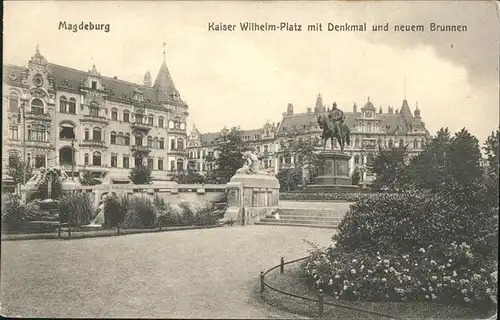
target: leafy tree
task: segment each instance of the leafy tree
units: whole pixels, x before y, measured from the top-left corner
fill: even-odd
[[[131,181],[135,184],[150,184],[150,183],[152,179],[151,174],[151,170],[149,167],[145,166],[142,164],[138,165],[136,165],[130,172],[130,177]]]
[[[88,170],[82,170],[81,172],[80,170],[80,175],[79,180],[81,184],[85,186],[96,185],[101,184],[101,181],[100,181],[94,177],[94,175]]]
[[[317,150],[319,139],[315,137],[309,137],[304,139],[296,139],[290,142],[286,149],[289,153],[289,155],[295,157],[295,164],[296,168],[301,168],[300,172],[303,172],[303,170],[308,173],[308,180],[303,182],[308,183],[313,183],[317,176],[317,172],[319,164],[319,160]]]
[[[351,177],[352,183],[352,185],[359,185],[359,184],[361,177],[359,168],[356,166],[353,171],[353,173]]]
[[[487,164],[485,182],[487,190],[488,200],[491,206],[495,207],[498,213],[499,184],[499,146],[500,130],[495,130],[497,131],[492,133],[487,139],[483,148],[487,157]]]
[[[394,191],[399,189],[402,183],[402,174],[404,170],[408,156],[407,148],[405,146],[401,147],[394,147],[384,151],[379,145],[379,152],[371,156],[367,157],[367,168],[370,173],[374,174],[376,178],[373,183],[373,188],[380,190],[381,189],[388,189]]]
[[[28,181],[32,176],[33,172],[32,167],[24,163],[20,157],[18,153],[10,154],[8,161],[7,174],[13,181],[17,185]]]
[[[212,173],[209,174],[209,180],[211,183],[224,184],[230,181],[230,178],[235,174],[237,170],[243,166],[244,162],[242,158],[242,153],[245,149],[242,132],[239,128],[233,127],[229,132],[223,133],[215,140],[216,146],[215,150],[219,156],[214,160],[215,168]]]
[[[199,173],[192,170],[188,170],[187,173],[181,172],[179,174],[176,178],[177,183],[182,184],[203,184],[205,180],[205,178],[200,174]]]
[[[283,192],[288,192],[292,191],[298,187],[301,184],[302,180],[302,170],[299,168],[288,168],[286,169],[280,170],[276,176],[280,184],[280,191]]]

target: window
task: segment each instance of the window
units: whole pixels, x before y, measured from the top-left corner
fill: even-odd
[[[354,159],[354,163],[357,164],[359,164],[360,160],[359,155],[355,155]]]
[[[62,113],[66,113],[67,111],[67,100],[64,96],[60,98],[59,105],[59,112]]]
[[[38,99],[33,99],[31,102],[31,112],[34,114],[39,115],[44,113],[44,105],[42,100]]]
[[[13,140],[17,140],[19,139],[18,132],[18,127],[13,126],[9,128],[9,139]]]
[[[97,103],[93,102],[90,105],[90,107],[89,114],[94,117],[98,117],[99,115],[99,105],[98,107]]]
[[[180,138],[177,141],[177,149],[179,150],[183,150],[184,148],[184,140]]]
[[[388,143],[388,147],[391,148],[393,148],[393,141],[391,138]]]
[[[116,144],[116,132],[111,132],[111,136],[110,141],[111,144]]]
[[[117,157],[116,155],[112,155],[111,158],[111,167],[116,168],[117,166]]]
[[[158,127],[163,128],[164,124],[164,122],[163,118],[159,118],[158,121]]]
[[[175,170],[175,162],[172,160],[170,163],[170,170],[173,171]]]
[[[92,89],[96,90],[97,88],[97,81],[92,81],[91,86]]]
[[[93,141],[100,142],[102,141],[102,135],[101,135],[102,133],[100,128],[94,128],[93,131],[92,136],[93,134]]]
[[[202,165],[202,170],[205,171],[206,171],[206,165],[204,162]],[[198,166],[197,167],[199,168],[199,163],[197,163]]]
[[[36,155],[35,158],[35,168],[39,168],[46,167],[46,156],[44,155]]]
[[[85,165],[89,165],[89,155],[87,152],[84,156],[84,163]]]
[[[136,156],[135,159],[135,167],[139,167],[143,165],[142,157],[140,156]]]
[[[118,119],[118,111],[115,109],[113,109],[111,113],[111,118],[113,121],[117,121]]]
[[[425,141],[423,137],[421,140],[421,142],[420,147],[423,148],[425,147]]]
[[[160,149],[164,149],[164,139],[162,138],[160,138],[159,143],[159,147]]]
[[[89,141],[90,139],[89,129],[85,129],[84,134],[84,141]]]
[[[163,161],[162,159],[158,159],[158,170],[163,170]]]
[[[34,127],[28,126],[28,141],[36,141],[45,142],[46,140],[46,128],[43,126],[38,126]]]
[[[76,100],[74,98],[70,98],[69,100],[68,107],[68,113],[72,114],[76,114]]]
[[[184,161],[181,159],[177,159],[177,169],[178,171],[182,171],[184,168]]]
[[[18,112],[19,106],[19,98],[18,94],[14,93],[11,93],[9,96],[9,111],[12,112]]]
[[[356,139],[355,142],[355,147],[358,148],[359,148],[360,143],[358,139]]]
[[[130,121],[129,119],[130,115],[128,111],[124,111],[123,116],[123,121],[129,123]]]
[[[124,156],[122,160],[123,160],[123,168],[129,168],[129,157],[125,156]]]
[[[75,131],[74,125],[69,123],[61,123],[59,133],[59,138],[62,139],[75,139],[75,134],[74,129]]]
[[[154,118],[151,114],[149,117],[148,115],[148,124],[152,126],[154,125]]]
[[[196,171],[200,171],[200,163],[198,162],[196,162]],[[205,165],[206,164],[203,164],[203,168]]]
[[[268,151],[268,145],[264,145],[264,153],[267,153]]]
[[[92,162],[94,166],[101,166],[101,154],[98,152],[94,152],[93,155],[93,162]]]
[[[399,144],[399,148],[403,148],[404,146],[404,140],[402,139],[400,139]]]
[[[130,145],[130,134],[128,133],[126,133],[124,137],[124,144],[128,146]]]
[[[413,144],[413,148],[417,149],[418,147],[418,143],[417,139],[414,139]]]
[[[152,137],[149,136],[147,140],[147,144],[148,148],[152,148],[153,146],[153,141]]]
[[[153,170],[153,160],[152,158],[148,158],[147,163],[149,169]]]
[[[201,154],[199,150],[196,152],[196,157],[197,159],[201,159]]]
[[[175,150],[175,140],[173,140],[175,139],[171,140],[170,148],[171,150]]]
[[[135,135],[135,145],[138,146],[142,146],[142,141],[143,137],[139,134]]]
[[[136,113],[135,119],[135,123],[137,123],[141,124],[143,121],[143,115],[140,113]]]

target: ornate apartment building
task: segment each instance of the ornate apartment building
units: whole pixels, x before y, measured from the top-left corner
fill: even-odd
[[[408,101],[404,99],[400,109],[389,106],[387,112],[383,112],[382,107],[375,108],[369,97],[363,107],[359,108],[355,103],[350,111],[340,106],[346,117],[345,121],[351,130],[351,144],[344,150],[351,156],[350,163],[351,174],[357,167],[362,174],[361,180],[365,183],[370,183],[374,178],[366,169],[368,154],[377,152],[379,145],[383,148],[389,148],[393,146],[407,146],[411,155],[419,154],[429,135],[424,123],[421,118],[420,111],[417,104],[412,114]],[[276,125],[267,124],[261,129],[244,131],[245,140],[258,152],[268,151],[264,158],[265,167],[274,167],[276,173],[285,168],[294,167],[296,159],[289,151],[289,147],[292,141],[315,137],[319,139],[322,132],[317,122],[317,116],[328,112],[330,108],[323,104],[322,96],[318,95],[314,109],[308,107],[305,113],[294,113],[294,106],[289,104],[286,111],[283,115],[281,122]],[[213,153],[215,139],[219,133],[201,134],[198,130],[194,129],[188,142],[190,161],[196,161],[198,167],[203,174],[208,163],[204,167],[204,154]],[[322,146],[318,145],[316,150],[322,150]],[[333,148],[338,149],[336,140]],[[329,142],[326,148],[331,148]]]
[[[153,169],[152,174],[154,180],[168,180],[171,171],[187,169],[186,132],[186,119],[188,115],[188,106],[181,98],[176,88],[164,59],[155,81],[152,84],[150,72],[146,72],[143,84],[136,84],[120,80],[116,77],[105,77],[100,74],[95,65],[87,72],[47,62],[37,48],[27,67],[12,65],[4,65],[3,86],[3,153],[2,160],[4,170],[8,164],[9,155],[16,152],[29,164],[35,167],[61,166],[68,174],[77,176],[81,170],[88,170],[103,181],[118,183],[128,182],[130,169],[141,162]]]

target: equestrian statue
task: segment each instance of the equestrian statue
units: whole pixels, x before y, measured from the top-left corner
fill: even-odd
[[[337,140],[340,146],[342,153],[346,144],[349,145],[350,143],[350,131],[347,125],[344,123],[345,117],[342,111],[337,108],[336,102],[334,102],[331,110],[329,111],[327,116],[323,115],[317,115],[317,121],[320,127],[323,131],[321,138],[322,138],[324,147],[323,150],[325,151],[326,147],[326,143],[329,138],[330,140],[333,151],[334,148],[334,139],[338,139]]]

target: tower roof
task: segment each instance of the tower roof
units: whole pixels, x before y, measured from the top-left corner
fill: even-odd
[[[315,109],[322,109],[323,107],[322,97],[319,93],[316,100]]]
[[[175,87],[174,83],[164,59],[161,67],[159,71],[156,79],[154,83],[153,88],[158,91],[158,100],[162,101],[171,100],[173,99],[173,93],[178,95],[178,91]]]
[[[412,114],[407,101],[408,100],[404,99],[402,105],[401,109],[400,110],[400,114],[405,118],[412,118]]]

